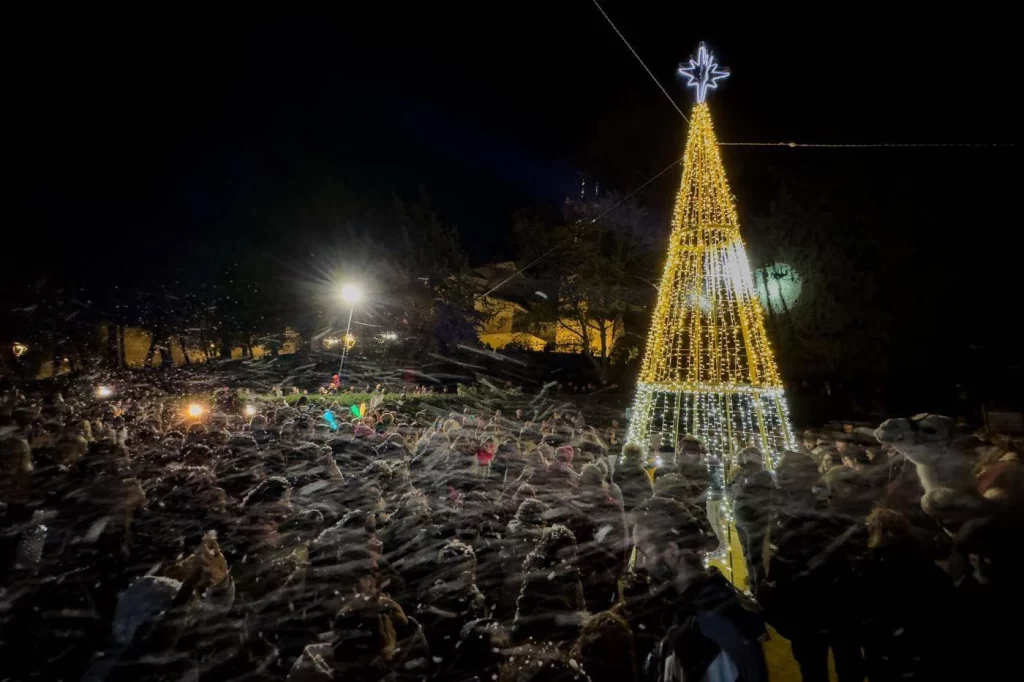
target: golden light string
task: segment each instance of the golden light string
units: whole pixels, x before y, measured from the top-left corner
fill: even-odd
[[[672,231],[626,440],[644,444],[654,436],[663,444],[673,445],[684,432],[698,437],[730,467],[739,448],[753,443],[765,451],[767,466],[773,467],[782,449],[792,442],[780,375],[766,333],[763,314],[740,233],[737,214],[722,162],[707,105],[702,102],[695,106],[687,136],[684,166],[673,214]]]

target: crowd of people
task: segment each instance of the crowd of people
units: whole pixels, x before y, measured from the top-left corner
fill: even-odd
[[[111,395],[72,385],[64,388],[10,389],[0,413],[0,678],[16,680],[480,680],[513,681],[768,680],[764,651],[773,630],[788,640],[805,682],[827,681],[830,650],[839,680],[974,679],[1012,650],[1018,522],[1016,498],[1023,476],[1014,442],[937,432],[935,422],[906,421],[919,439],[805,432],[798,449],[783,454],[776,465],[750,446],[732,462],[718,462],[691,436],[657,453],[621,443],[619,424],[590,425],[580,411],[511,404],[504,411],[473,406],[454,412],[410,412],[376,401],[359,414],[337,407],[330,418],[304,396],[292,405],[274,396],[247,405],[229,390],[199,415],[157,389],[128,385]],[[919,474],[928,446],[959,453],[971,464],[973,487],[948,493]],[[748,577],[738,586],[706,560],[732,548]],[[922,446],[905,455],[901,443]]]

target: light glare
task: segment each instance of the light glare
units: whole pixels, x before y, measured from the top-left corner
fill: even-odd
[[[355,284],[350,283],[344,285],[341,290],[341,295],[344,301],[350,304],[354,304],[360,300],[362,292],[359,286]]]

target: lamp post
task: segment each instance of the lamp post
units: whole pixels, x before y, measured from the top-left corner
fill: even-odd
[[[357,285],[350,283],[343,286],[341,292],[342,299],[350,304],[350,311],[346,328],[345,336],[343,337],[342,352],[338,375],[341,379],[348,348],[348,341],[350,337],[350,329],[354,311],[354,307],[361,297],[361,290]]]

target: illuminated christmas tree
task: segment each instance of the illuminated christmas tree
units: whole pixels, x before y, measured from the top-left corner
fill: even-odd
[[[676,199],[667,261],[662,276],[627,435],[627,442],[674,445],[686,433],[701,439],[710,452],[731,463],[741,448],[753,444],[767,454],[766,463],[770,468],[783,450],[794,445],[782,383],[764,325],[764,314],[753,279],[705,96],[728,72],[719,68],[702,42],[696,58],[680,68],[698,93],[689,124],[681,185]]]

